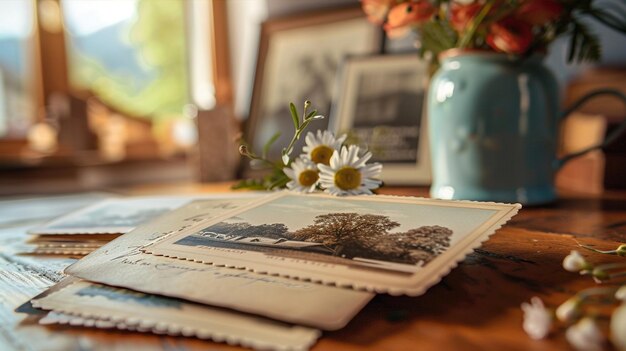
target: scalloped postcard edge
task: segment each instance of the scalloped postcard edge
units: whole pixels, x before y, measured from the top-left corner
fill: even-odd
[[[46,296],[32,300],[32,305],[37,308],[49,311],[54,314],[40,320],[41,325],[55,323],[106,329],[116,329],[167,335],[191,337],[247,347],[259,350],[299,351],[306,350],[313,346],[321,335],[321,330],[280,322],[262,317],[205,305],[187,302],[172,298],[159,296],[157,298],[189,306],[197,312],[188,314],[198,320],[166,321],[167,318],[175,319],[171,312],[159,314],[155,311],[138,310],[141,306],[129,299],[124,301],[113,301],[102,296],[76,295],[78,291],[89,288],[104,286],[129,296],[156,296],[119,288],[109,287],[105,285],[78,280]],[[205,309],[207,314],[203,320],[198,317],[198,308]]]
[[[252,272],[346,288],[393,295],[402,295],[417,296],[425,293],[427,289],[436,284],[471,253],[519,212],[522,206],[518,204],[513,204],[459,200],[441,200],[407,196],[381,195],[339,197],[327,195],[313,194],[302,195],[289,192],[278,192],[226,213],[218,217],[162,238],[143,247],[141,251],[148,254],[204,264],[246,270]],[[187,251],[172,250],[172,243],[199,230],[286,196],[298,196],[304,199],[316,197],[336,200],[379,201],[397,202],[415,204],[427,204],[436,206],[496,210],[495,214],[487,220],[480,223],[477,228],[426,265],[417,265],[409,280],[406,276],[393,279],[385,279],[384,274],[374,274],[379,279],[364,278],[363,269],[357,273],[346,270],[340,275],[317,271],[313,273],[306,270],[306,266],[296,264],[303,259],[286,260],[291,264],[281,265],[272,260],[245,257],[237,250],[231,250],[232,256],[228,251],[207,257],[198,254],[196,250]],[[406,285],[406,281],[411,281],[412,285]]]

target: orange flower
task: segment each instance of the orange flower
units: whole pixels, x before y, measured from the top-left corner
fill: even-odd
[[[391,8],[389,12],[387,22],[384,27],[389,37],[398,37],[407,33],[411,26],[422,24],[426,22],[432,17],[436,10],[427,0],[418,0],[399,4]]]
[[[531,27],[530,23],[511,17],[507,17],[500,21],[492,24],[489,28],[489,32],[486,38],[487,44],[495,50],[502,52],[514,54],[522,54],[529,48],[533,38]]]
[[[523,2],[519,9],[515,12],[515,17],[533,25],[542,25],[555,20],[563,13],[563,7],[560,2],[553,0],[529,0],[524,2]]]
[[[450,21],[453,28],[458,32],[462,32],[468,25],[473,18],[481,11],[482,5],[476,2],[469,4],[465,5],[453,2],[451,6],[451,16]]]
[[[364,12],[367,16],[368,20],[374,23],[379,25],[384,23],[387,15],[391,6],[397,1],[393,0],[361,0],[361,5]]]

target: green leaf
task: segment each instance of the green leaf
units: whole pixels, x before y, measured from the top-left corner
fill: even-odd
[[[576,53],[576,49],[578,44],[578,28],[579,27],[575,26],[574,27],[570,44],[570,45],[567,62],[572,62],[574,59]]]
[[[494,2],[489,2],[483,6],[479,12],[470,23],[470,25],[461,39],[460,39],[458,47],[462,49],[468,48],[468,46],[473,42],[474,36],[476,31],[491,9],[494,5]]]
[[[300,126],[300,123],[297,110],[295,105],[292,103],[291,102],[289,106],[290,108],[291,116],[294,124],[295,130],[298,130]]]
[[[262,151],[262,158],[265,159],[267,158],[267,155],[272,144],[280,137],[281,133],[280,132],[276,132],[264,145]]]
[[[311,118],[316,115],[318,111],[316,110],[311,111],[309,114],[308,113],[305,119],[307,120]]]
[[[601,48],[600,43],[596,35],[592,33],[584,23],[573,20],[572,23],[573,28],[571,41],[570,44],[570,54],[567,60],[570,62],[574,60],[577,62],[592,61],[598,61],[601,55]]]
[[[272,176],[269,180],[271,183],[267,186],[267,190],[270,190],[278,188],[282,188],[286,187],[286,185],[290,180],[290,178],[285,175],[284,172],[279,172],[281,173],[276,173],[272,174]]]
[[[622,18],[619,18],[619,15],[617,15],[617,11],[614,10],[614,13],[597,8],[593,8],[586,13],[588,13],[597,20],[607,26],[613,29],[621,32],[626,34],[626,20]]]
[[[448,24],[438,20],[434,20],[425,24],[422,29],[422,37],[421,35],[422,46],[421,53],[428,51],[432,51],[435,57],[441,52],[454,47],[457,39],[457,36],[453,29]]]

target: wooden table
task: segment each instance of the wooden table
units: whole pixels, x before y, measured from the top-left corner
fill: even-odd
[[[592,197],[563,192],[559,201],[549,206],[522,209],[518,215],[465,260],[438,284],[419,297],[395,297],[380,295],[361,311],[348,326],[338,332],[326,332],[312,350],[540,350],[569,349],[561,331],[548,340],[534,341],[528,338],[521,328],[522,318],[520,304],[534,296],[539,296],[549,305],[556,306],[580,289],[595,284],[588,278],[564,271],[561,265],[563,258],[581,242],[611,249],[626,241],[626,192],[605,193],[602,197]],[[193,339],[65,327],[46,328],[23,321],[19,314],[7,315],[7,310],[15,307],[19,299],[0,296],[4,314],[0,314],[0,324],[5,323],[4,330],[0,329],[0,349],[4,351],[1,340],[24,340],[50,350],[151,349],[232,350],[240,348]],[[121,190],[127,194],[138,195],[161,193],[223,192],[228,190],[228,184],[198,185],[193,183],[173,186],[139,187]],[[428,192],[423,188],[386,188],[382,192],[388,194],[425,196]],[[44,282],[32,283],[27,291],[33,294],[46,288]],[[592,260],[611,261],[611,257],[584,252]],[[19,290],[6,285],[6,280],[0,279],[0,293]],[[14,229],[23,230],[25,223],[16,223]],[[0,226],[2,236],[11,225]],[[10,261],[11,255],[3,254],[0,258]],[[23,293],[22,300],[28,299],[28,293]]]

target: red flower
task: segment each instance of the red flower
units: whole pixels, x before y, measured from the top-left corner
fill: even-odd
[[[387,22],[384,27],[389,37],[396,37],[404,35],[409,30],[410,26],[422,24],[428,21],[432,17],[436,10],[427,0],[418,0],[399,4],[391,8],[388,15]]]
[[[487,44],[497,51],[514,54],[522,54],[528,49],[533,40],[533,36],[530,23],[511,17],[507,17],[500,21],[492,24],[489,28],[489,32],[486,38]]]
[[[476,2],[469,4],[465,5],[453,2],[451,6],[451,16],[450,21],[453,28],[458,32],[462,32],[480,11],[483,5]]]
[[[374,23],[379,25],[384,23],[387,15],[391,6],[397,1],[393,0],[361,0],[361,5],[364,12],[367,16],[368,20]]]
[[[563,11],[563,7],[560,2],[553,0],[529,0],[524,2],[523,2],[519,9],[515,12],[515,17],[533,25],[542,25],[554,21],[559,18]]]

